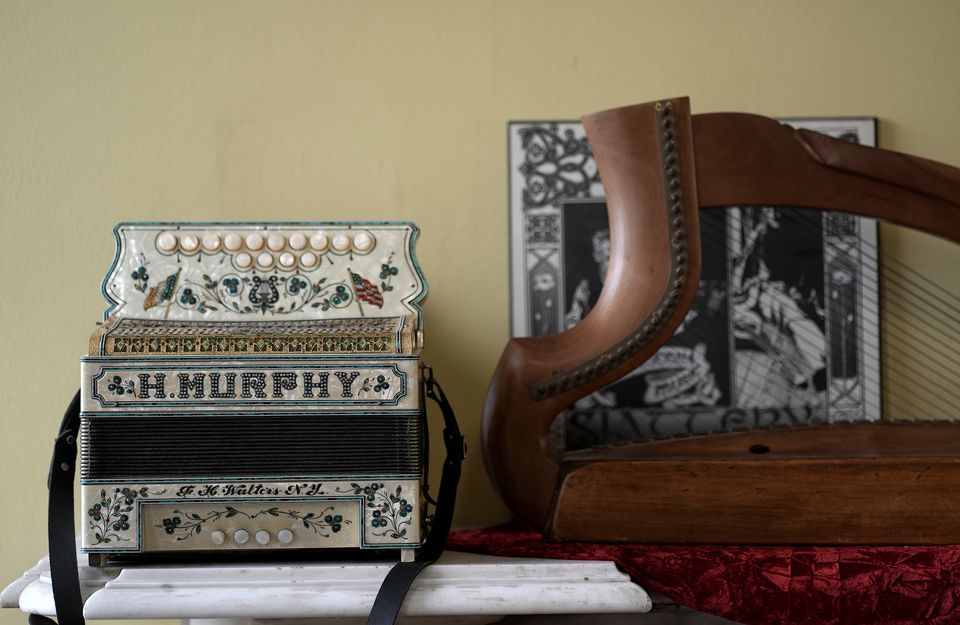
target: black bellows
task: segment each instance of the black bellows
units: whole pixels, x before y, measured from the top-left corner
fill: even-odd
[[[419,476],[422,466],[422,424],[420,415],[351,414],[318,414],[229,416],[192,414],[187,418],[173,416],[125,417],[83,417],[81,432],[81,480],[132,481],[233,478],[279,479],[348,476],[352,477]]]

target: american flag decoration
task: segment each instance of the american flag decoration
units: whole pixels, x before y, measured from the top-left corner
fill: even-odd
[[[368,303],[377,307],[382,308],[384,302],[383,297],[377,286],[370,282],[351,270],[350,272],[352,279],[355,295],[358,300]]]

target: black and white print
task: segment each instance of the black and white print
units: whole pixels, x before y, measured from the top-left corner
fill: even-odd
[[[876,233],[872,220],[794,208],[765,206],[701,210],[702,272],[698,297],[673,338],[639,369],[569,407],[555,425],[554,440],[567,451],[610,443],[749,427],[879,418]],[[609,254],[609,232],[602,192],[579,123],[511,124],[511,223],[514,335],[542,336],[571,328],[589,313],[603,285]],[[873,119],[789,120],[794,124],[870,145],[876,143]]]

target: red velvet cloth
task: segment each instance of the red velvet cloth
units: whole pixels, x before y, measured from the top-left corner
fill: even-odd
[[[873,625],[960,624],[960,545],[915,547],[763,547],[622,545],[590,543],[558,543],[546,541],[539,533],[507,526],[451,533],[448,547],[452,549],[504,556],[613,561],[644,589],[660,592],[680,604],[749,625],[787,624],[792,625],[849,625],[867,623]]]

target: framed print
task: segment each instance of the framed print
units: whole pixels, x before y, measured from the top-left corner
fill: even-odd
[[[701,210],[702,272],[698,297],[674,337],[640,368],[571,406],[557,419],[553,439],[560,449],[573,450],[596,445],[750,427],[871,419],[880,417],[877,239],[876,222],[865,218],[786,207],[752,206]],[[602,288],[609,251],[609,232],[603,190],[582,128],[578,122],[514,122],[508,126],[511,247],[511,325],[514,336],[542,336],[573,327],[590,311]],[[876,145],[876,124],[873,118],[791,119],[781,121],[866,145]]]

